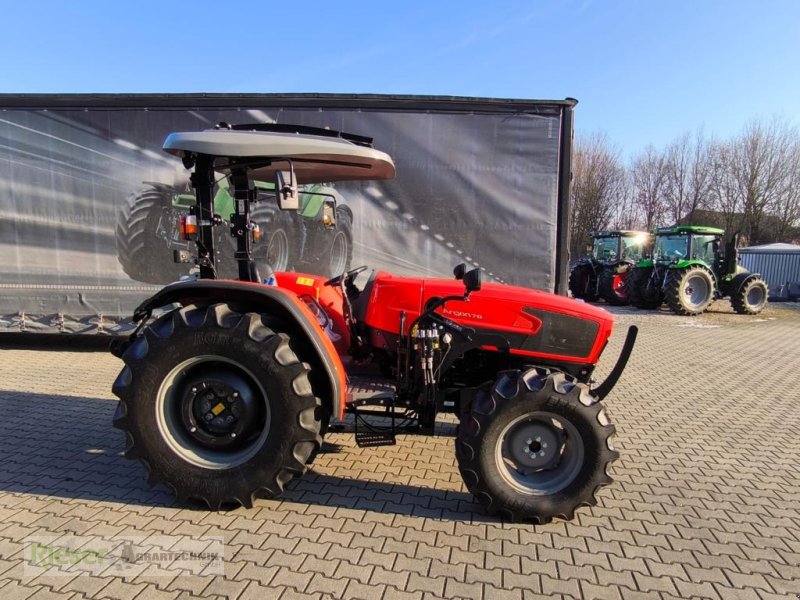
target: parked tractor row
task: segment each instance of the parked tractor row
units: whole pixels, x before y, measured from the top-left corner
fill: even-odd
[[[655,229],[652,236],[643,232],[615,231],[595,233],[591,256],[580,259],[573,265],[570,275],[570,289],[574,297],[590,302],[601,298],[614,305],[629,304],[642,309],[656,309],[665,303],[676,315],[694,316],[705,312],[714,300],[728,297],[736,313],[753,315],[760,313],[767,306],[768,287],[759,274],[751,273],[738,264],[738,233],[723,244],[725,233],[722,229],[700,226],[676,226]]]

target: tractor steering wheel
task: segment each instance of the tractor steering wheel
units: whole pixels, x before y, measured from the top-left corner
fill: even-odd
[[[356,275],[362,272],[368,268],[366,265],[362,265],[344,273],[327,280],[324,283],[325,286],[339,286],[344,281],[351,279]]]

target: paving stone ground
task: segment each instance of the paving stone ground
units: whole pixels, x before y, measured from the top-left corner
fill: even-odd
[[[710,313],[695,319],[615,308],[619,326],[597,378],[612,365],[628,324],[640,325],[640,340],[621,382],[606,402],[617,425],[621,459],[613,466],[614,484],[600,491],[598,507],[580,509],[574,521],[537,526],[504,523],[484,515],[464,489],[456,467],[452,437],[400,437],[397,446],[358,450],[349,433],[331,433],[311,472],[278,501],[259,501],[254,508],[212,513],[193,506],[175,506],[166,490],[148,488],[144,468],[121,457],[122,434],[109,426],[115,405],[110,389],[121,362],[104,353],[0,350],[0,596],[1,600],[60,598],[166,599],[185,598],[381,598],[404,599],[440,598],[515,599],[546,597],[633,599],[641,598],[796,599],[800,593],[800,305],[776,305],[758,318],[738,317],[718,302]],[[104,564],[92,576],[57,567],[36,575],[27,568],[31,540],[39,536],[69,540],[169,539],[174,549],[202,547],[202,540],[219,537],[225,542],[223,575],[216,575],[212,565],[198,575],[171,562],[140,569],[138,564]]]

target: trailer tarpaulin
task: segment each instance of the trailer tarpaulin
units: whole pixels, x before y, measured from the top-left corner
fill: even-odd
[[[391,181],[337,183],[308,190],[302,212],[285,216],[266,202],[255,213],[265,234],[254,252],[284,269],[328,275],[344,266],[367,265],[399,274],[449,277],[458,262],[481,267],[485,279],[552,291],[558,288],[567,262],[559,253],[567,238],[564,223],[568,159],[573,101],[511,101],[456,98],[317,95],[172,95],[160,96],[0,96],[0,331],[109,332],[126,330],[125,319],[143,298],[189,271],[190,265],[173,264],[172,251],[182,247],[175,226],[179,212],[193,200],[188,175],[180,160],[163,153],[160,146],[169,132],[202,130],[220,123],[287,123],[323,127],[373,137],[375,148],[388,152],[395,160],[398,176]],[[315,194],[336,196],[340,235],[321,227]],[[233,246],[229,235],[220,248],[220,261],[232,260]],[[220,180],[216,201],[222,212],[227,182]]]

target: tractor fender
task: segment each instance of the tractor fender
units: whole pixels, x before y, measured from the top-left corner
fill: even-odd
[[[324,373],[318,380],[320,389],[315,391],[330,411],[331,416],[341,420],[344,415],[347,388],[345,371],[336,349],[319,325],[317,320],[302,300],[291,292],[274,286],[231,280],[198,280],[177,282],[167,286],[145,301],[134,311],[133,320],[139,322],[147,319],[154,309],[176,303],[184,306],[197,303],[220,302],[234,302],[256,312],[266,313],[279,319],[288,325],[293,334],[301,336],[308,345],[309,350],[301,355],[301,359],[311,364],[313,371]]]
[[[743,287],[745,285],[753,279],[760,278],[760,274],[747,271],[738,273],[733,277],[728,285],[729,289],[729,296],[739,292]]]
[[[175,193],[175,189],[172,185],[161,182],[151,181],[143,181],[142,184],[153,188],[157,191],[167,194],[172,195]]]
[[[347,213],[351,221],[352,224],[353,220],[353,213],[351,209],[348,205],[344,204],[341,204],[336,207],[337,212],[341,211],[342,212]]]
[[[613,270],[616,273],[622,274],[628,272],[633,266],[630,261],[622,260],[616,261],[610,261],[606,263],[606,267]]]
[[[571,270],[580,266],[587,265],[594,267],[594,262],[592,258],[587,256],[583,256],[574,261],[570,268]]]

